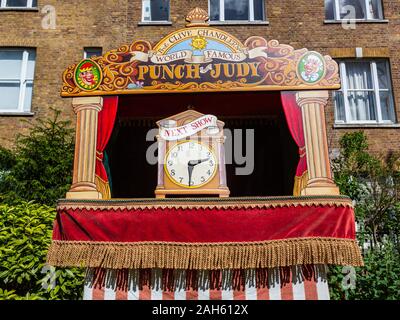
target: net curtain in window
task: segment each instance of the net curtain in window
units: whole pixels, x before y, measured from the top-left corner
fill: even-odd
[[[346,65],[346,73],[348,88],[348,101],[351,121],[360,120],[376,120],[375,109],[375,103],[373,93],[373,91],[368,91],[373,89],[373,86],[370,68],[370,64],[367,62],[361,62],[357,63],[351,63]]]

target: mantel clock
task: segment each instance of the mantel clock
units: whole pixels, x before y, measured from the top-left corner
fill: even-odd
[[[156,198],[164,198],[168,195],[172,196],[187,195],[203,195],[205,196],[216,195],[220,197],[228,197],[230,192],[227,186],[226,181],[225,156],[224,145],[225,138],[223,132],[224,123],[212,115],[205,115],[193,110],[189,110],[156,122],[159,128],[158,141],[158,184],[155,192]]]

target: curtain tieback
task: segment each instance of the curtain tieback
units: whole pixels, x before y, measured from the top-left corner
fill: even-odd
[[[96,151],[96,159],[102,162],[103,162],[104,158],[104,153],[99,151]]]
[[[304,146],[305,147],[300,147],[299,150],[299,154],[300,158],[302,158],[306,156],[306,147]]]

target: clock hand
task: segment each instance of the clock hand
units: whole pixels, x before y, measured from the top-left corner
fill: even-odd
[[[191,182],[192,174],[194,167],[195,166],[188,165],[188,183],[189,187],[191,186]]]
[[[192,166],[193,167],[204,162],[208,161],[210,159],[208,158],[206,159],[192,160],[188,162],[188,166]]]
[[[192,160],[191,159],[188,163],[188,170],[189,180],[188,184],[190,188],[191,185],[191,179],[194,167],[197,166],[197,165],[209,160],[209,158],[206,159]]]

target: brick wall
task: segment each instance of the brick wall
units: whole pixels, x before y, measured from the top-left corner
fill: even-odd
[[[61,83],[61,74],[66,66],[81,59],[84,47],[99,46],[106,51],[137,39],[146,39],[155,43],[168,33],[185,25],[184,16],[193,8],[197,6],[207,10],[208,0],[171,0],[171,25],[151,26],[138,24],[141,20],[141,0],[69,1],[53,0],[39,0],[39,11],[30,12],[0,11],[0,46],[31,46],[37,48],[37,59],[32,110],[36,116],[27,118],[29,122],[38,117],[48,116],[50,107],[63,108],[65,117],[73,118],[69,99],[61,99],[59,95]],[[266,8],[269,25],[216,26],[244,40],[251,35],[259,35],[269,39],[277,39],[282,43],[289,44],[296,48],[304,47],[327,54],[346,56],[354,55],[354,47],[370,48],[369,52],[373,52],[389,58],[391,66],[396,113],[400,119],[400,2],[396,0],[383,0],[386,23],[359,23],[354,30],[344,30],[340,24],[324,24],[324,0],[266,0]],[[400,149],[399,128],[369,128],[364,129],[370,141],[370,149],[375,152]],[[26,124],[21,123],[21,117],[0,116],[0,145],[12,146],[16,132],[23,132],[26,128]],[[333,129],[333,106],[331,101],[326,110],[329,143],[331,148],[337,147],[337,142],[342,133],[356,129]],[[47,4],[54,5],[57,13],[57,30],[45,30],[40,26],[43,15],[40,10]]]
[[[32,109],[36,116],[23,118],[30,122],[39,117],[45,117],[49,115],[51,107],[62,109],[65,116],[74,120],[70,99],[60,99],[61,75],[67,66],[78,61],[83,58],[83,47],[99,46],[107,50],[118,47],[127,41],[127,0],[80,1],[76,0],[63,1],[59,0],[38,0],[39,11],[0,11],[0,47],[9,46],[24,46],[35,47],[37,56],[36,63]],[[29,125],[21,122],[21,117],[0,116],[0,145],[12,146],[16,132],[24,132]],[[56,10],[56,30],[46,30],[42,28],[42,18],[46,15],[40,12],[45,5],[53,5]]]

